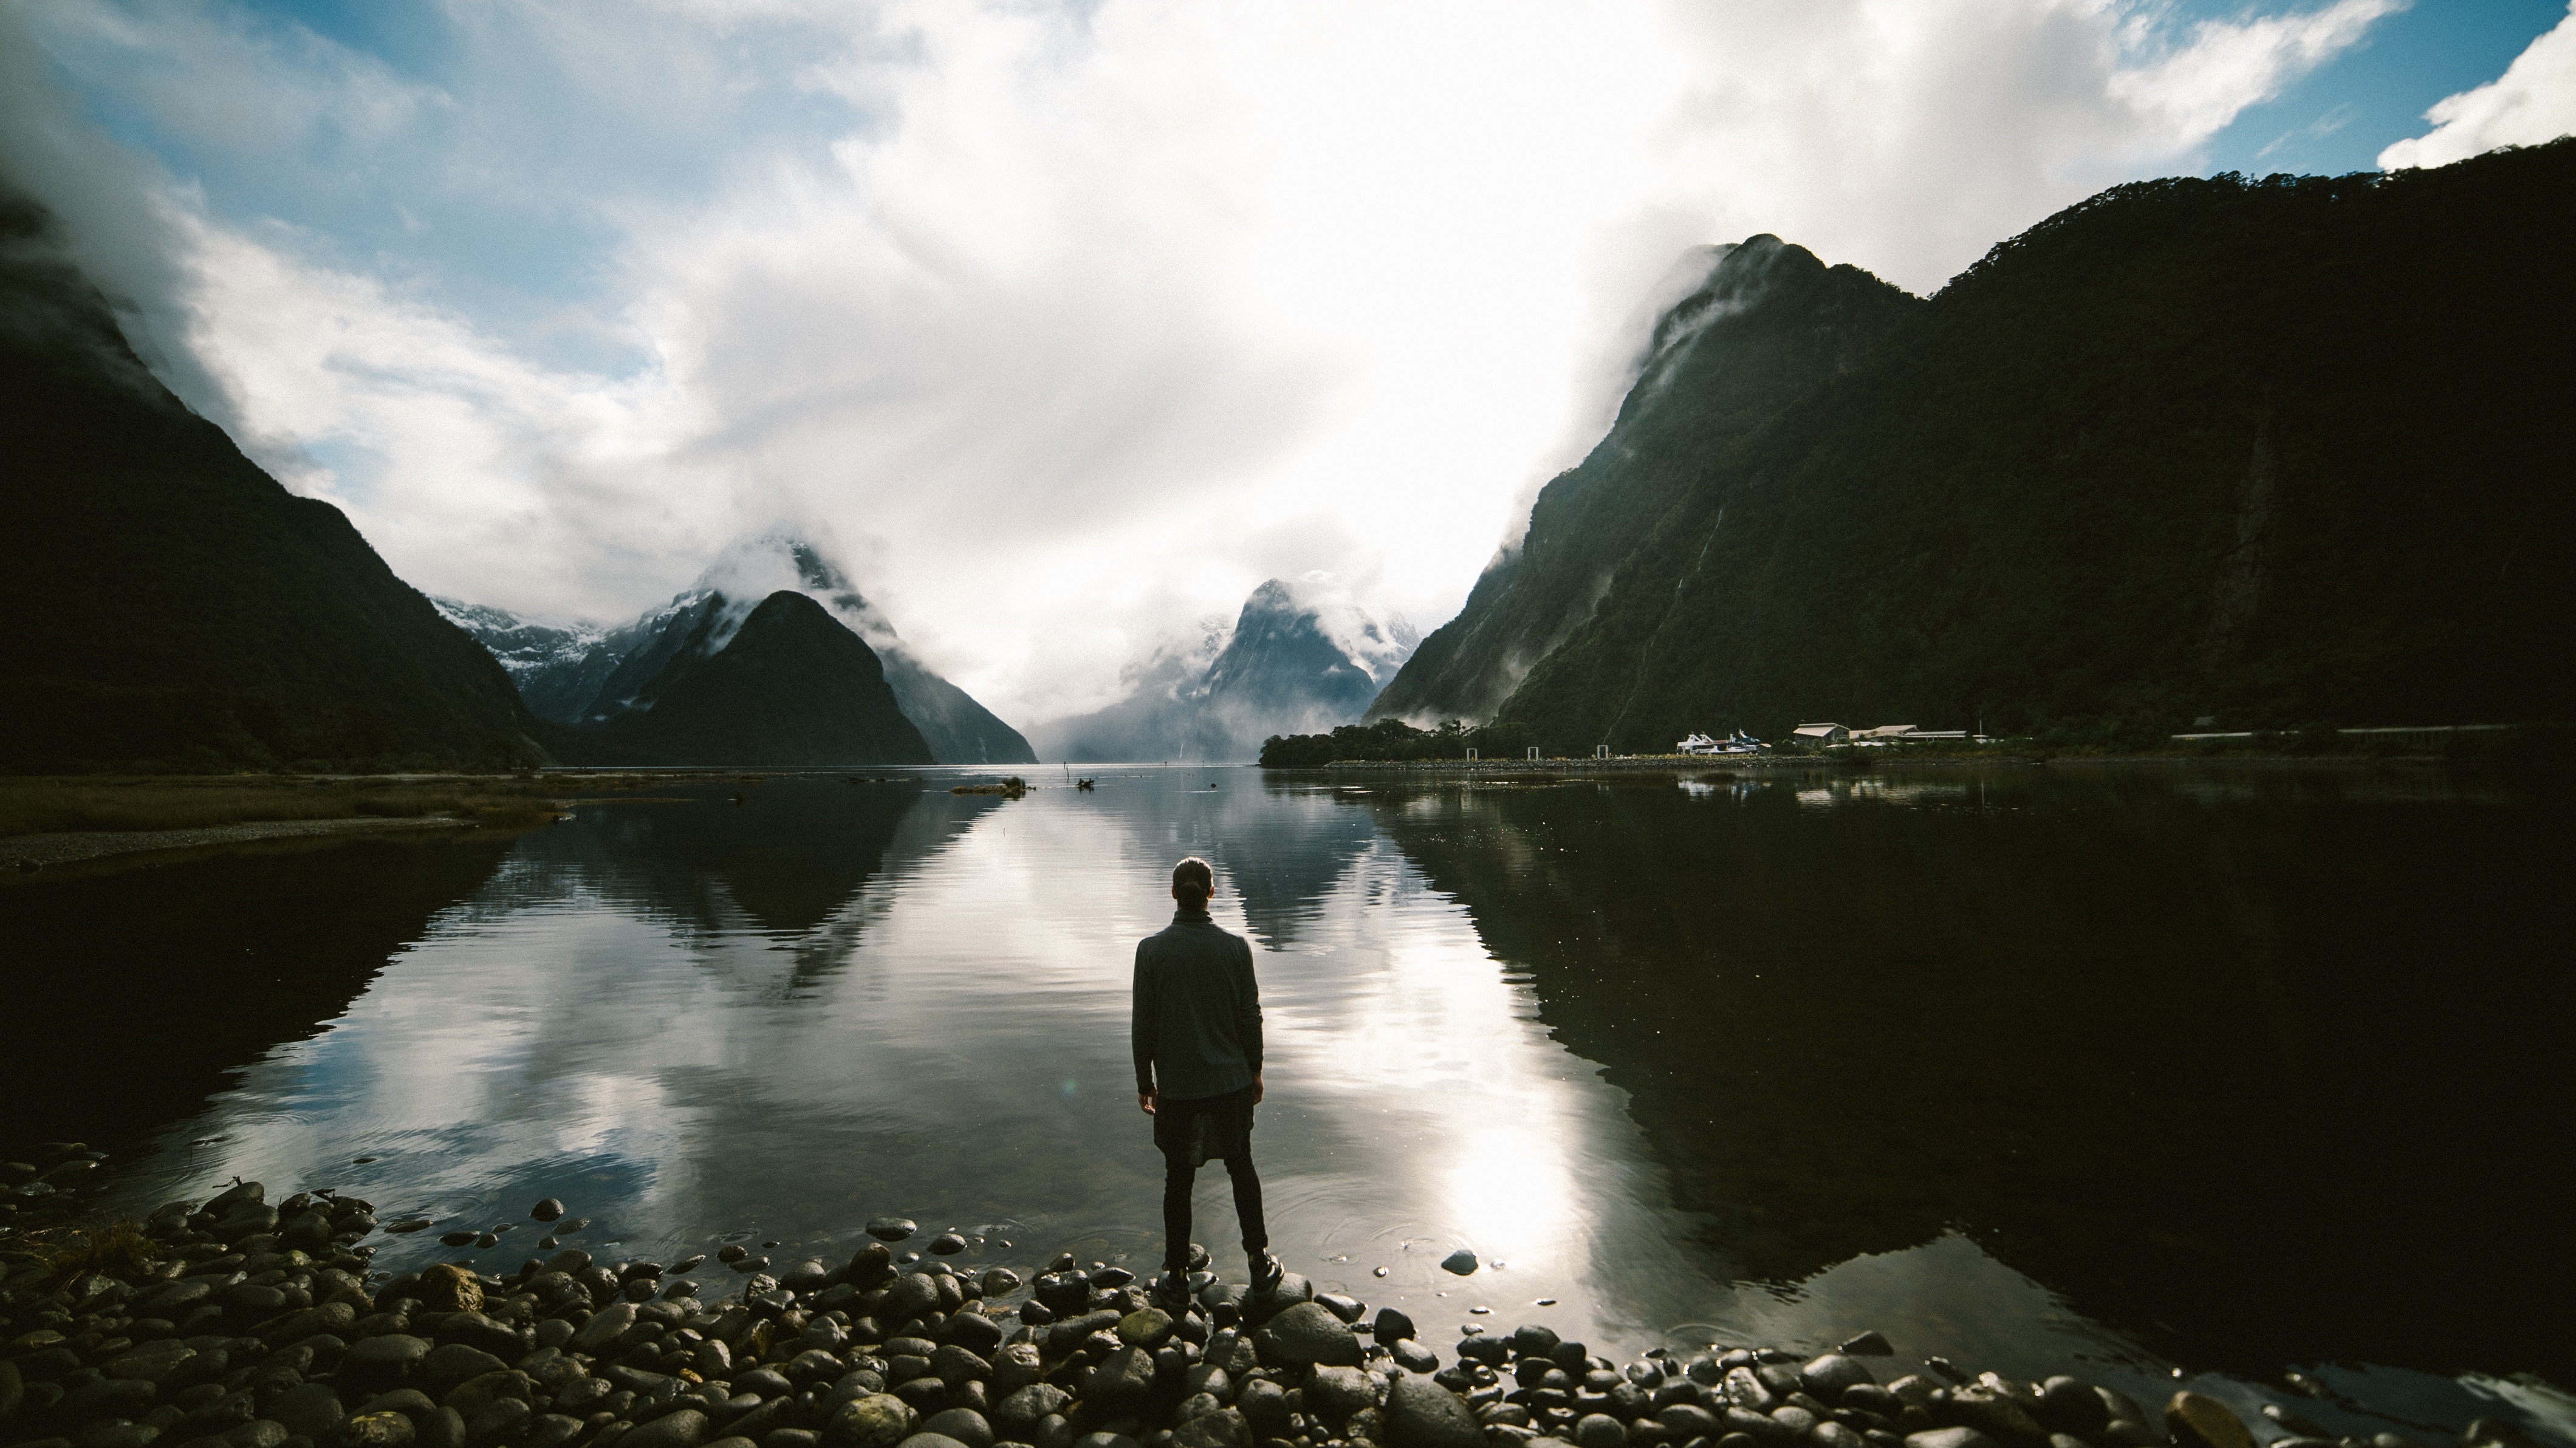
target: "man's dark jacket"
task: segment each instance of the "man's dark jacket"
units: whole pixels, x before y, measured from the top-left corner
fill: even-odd
[[[1214,924],[1206,911],[1181,908],[1168,928],[1137,943],[1133,988],[1132,1041],[1138,1092],[1180,1101],[1223,1095],[1250,1086],[1262,1063],[1262,1023],[1250,950],[1246,940]]]

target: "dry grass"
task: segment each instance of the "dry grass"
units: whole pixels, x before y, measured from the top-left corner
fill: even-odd
[[[48,1286],[61,1286],[88,1272],[104,1272],[115,1277],[133,1277],[160,1251],[138,1223],[128,1220],[97,1227],[42,1230],[25,1235],[16,1246],[44,1271],[42,1282]]]
[[[41,833],[186,830],[256,822],[317,820],[362,817],[403,818],[450,816],[488,825],[541,824],[554,817],[557,807],[551,787],[534,779],[404,781],[395,779],[319,780],[278,777],[185,778],[157,777],[136,779],[0,778],[0,837]]]

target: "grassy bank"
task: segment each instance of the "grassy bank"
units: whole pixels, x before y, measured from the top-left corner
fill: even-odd
[[[497,826],[542,824],[558,812],[562,782],[529,777],[324,779],[268,776],[160,777],[0,778],[0,837],[63,832],[170,831],[251,823],[376,817],[394,819],[446,816]],[[587,790],[598,790],[605,781],[583,781]]]

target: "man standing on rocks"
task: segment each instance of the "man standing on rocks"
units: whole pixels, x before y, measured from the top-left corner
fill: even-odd
[[[1212,866],[1193,855],[1173,867],[1171,893],[1178,907],[1169,927],[1138,942],[1135,958],[1131,1031],[1139,1107],[1154,1120],[1154,1140],[1165,1159],[1166,1269],[1153,1294],[1177,1305],[1187,1301],[1192,1193],[1197,1169],[1211,1158],[1222,1159],[1229,1175],[1254,1292],[1269,1292],[1281,1281],[1283,1266],[1268,1250],[1258,1181],[1249,1147],[1255,1105],[1263,1098],[1261,1015],[1249,944],[1213,923],[1206,908],[1214,889]]]

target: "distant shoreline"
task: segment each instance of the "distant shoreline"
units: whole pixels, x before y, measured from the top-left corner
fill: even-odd
[[[0,837],[0,866],[24,872],[112,857],[185,851],[225,845],[310,837],[475,828],[475,820],[442,817],[405,819],[358,817],[341,819],[273,821],[163,831],[62,831]]]

